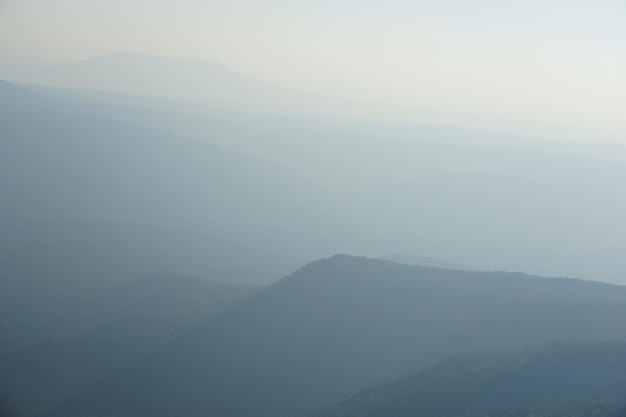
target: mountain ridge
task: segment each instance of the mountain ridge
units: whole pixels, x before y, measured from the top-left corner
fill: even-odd
[[[615,343],[591,344],[575,344],[569,343],[537,348],[524,348],[507,351],[480,352],[447,359],[435,364],[429,365],[407,376],[363,390],[340,403],[310,414],[309,417],[356,417],[413,416],[419,413],[431,416],[490,416],[494,417],[517,415],[564,416],[574,415],[587,417],[597,415],[620,416],[626,405],[624,374],[625,370],[626,345]]]
[[[319,225],[327,222],[337,225],[343,221],[326,214],[318,202],[321,190],[306,179],[274,162],[189,137],[96,114],[82,114],[76,110],[78,105],[7,84],[20,100],[4,95],[0,96],[0,122],[6,135],[0,143],[0,185],[5,193],[0,205],[2,228],[12,229],[16,219],[31,219],[36,224],[44,220],[149,225],[158,228],[164,236],[168,229],[193,235],[204,232],[213,243],[204,247],[207,253],[229,258],[247,252],[261,264],[281,263],[294,246],[295,230],[304,227],[316,235],[328,227]],[[255,270],[248,279],[255,280],[258,273],[265,280],[284,274],[312,258],[325,255],[318,238],[315,256],[307,255],[306,240],[298,249],[297,261],[287,262],[287,267],[264,272]],[[258,243],[269,236],[286,241],[284,249],[259,247]],[[184,257],[194,252],[190,264],[206,258],[193,244],[186,245],[190,251],[170,250]],[[235,267],[246,262],[233,262],[227,269]],[[10,244],[0,236],[0,244]],[[90,238],[81,232],[81,238]],[[103,226],[100,231],[109,233]]]
[[[229,68],[214,60],[157,56],[129,51],[114,51],[107,54],[86,59],[72,63],[26,73],[16,81],[58,87],[91,89],[138,95],[148,97],[210,103],[228,107],[237,106],[250,110],[263,113],[283,112],[294,113],[294,102],[299,104],[295,107],[306,108],[309,95],[265,82]]]
[[[73,415],[91,412],[132,414],[138,417],[180,414],[191,416],[211,414],[225,416],[293,416],[338,400],[359,388],[449,355],[477,349],[548,343],[560,340],[594,341],[626,338],[626,332],[621,319],[626,313],[626,287],[567,279],[551,279],[515,274],[457,271],[397,264],[380,260],[337,255],[307,265],[214,319],[202,324],[163,353],[120,374],[69,402],[50,415]],[[498,281],[499,287],[485,288]]]

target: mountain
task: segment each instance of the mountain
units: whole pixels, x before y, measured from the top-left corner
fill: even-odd
[[[227,285],[202,279],[163,273],[154,273],[141,276],[131,281],[97,293],[73,293],[63,306],[51,311],[36,304],[25,306],[22,315],[10,308],[4,308],[5,318],[11,318],[12,328],[3,328],[3,339],[8,338],[18,332],[22,343],[32,341],[29,345],[6,351],[9,346],[7,340],[2,340],[0,355],[0,393],[9,398],[11,407],[19,416],[33,416],[57,406],[82,390],[96,383],[117,370],[123,369],[199,323],[225,310],[258,291],[256,287]],[[44,323],[38,323],[38,315],[47,317]],[[21,302],[32,302],[26,297],[22,297]],[[39,337],[39,342],[31,343]]]
[[[382,417],[386,416],[405,417],[420,415],[436,417],[457,417],[468,416],[481,417],[530,416],[561,417],[572,416],[589,417],[598,415],[621,417],[626,410],[626,345],[613,343],[593,345],[555,345],[540,349],[522,349],[510,351],[466,355],[428,366],[416,373],[391,382],[363,390],[342,403],[310,414],[311,417]]]
[[[286,173],[278,167],[207,143],[97,116],[77,115],[57,109],[18,109],[3,112],[1,119],[5,135],[2,142],[2,188],[10,193],[21,192],[20,199],[7,198],[3,202],[3,213],[18,213],[22,216],[59,216],[153,222],[158,215],[160,224],[170,225],[183,222],[190,224],[211,222],[214,216],[247,216],[254,218],[266,215],[257,212],[279,198],[286,208],[286,198],[302,198],[295,193],[303,185],[293,180],[295,175]],[[274,219],[288,219],[290,214],[272,207]],[[253,206],[258,214],[247,212]]]
[[[37,70],[23,76],[17,81],[61,87],[81,88],[125,93],[148,97],[210,103],[228,107],[234,106],[263,113],[282,112],[293,113],[295,107],[307,108],[306,102],[314,99],[305,94],[291,91],[287,89],[265,83],[227,68],[215,61],[207,60],[154,56],[128,51],[117,51],[110,54],[60,66]]]
[[[575,340],[583,341],[624,340],[626,333],[622,318],[626,312],[626,287],[569,279],[549,279],[521,274],[452,270],[404,265],[385,261],[345,256],[335,256],[308,265],[223,314],[198,327],[163,351],[81,394],[49,415],[77,416],[92,413],[135,416],[200,415],[280,417],[298,415],[336,401],[360,388],[450,355],[481,349],[501,348]]]
[[[622,214],[626,209],[626,198],[616,191],[626,179],[626,171],[617,146],[604,149],[617,158],[567,155],[574,145],[560,143],[537,149],[519,149],[507,139],[507,135],[441,126],[416,126],[406,131],[368,124],[331,123],[290,117],[262,116],[196,104],[175,103],[100,92],[71,91],[29,86],[30,91],[66,98],[74,114],[97,116],[215,144],[233,151],[269,161],[303,177],[317,188],[317,195],[304,204],[311,209],[314,205],[311,200],[318,200],[316,210],[342,222],[344,227],[333,226],[326,244],[344,241],[325,252],[317,251],[301,262],[338,252],[372,256],[382,253],[414,253],[437,259],[453,259],[456,263],[480,269],[524,271],[541,275],[564,276],[623,283],[626,270],[620,254],[626,242]],[[354,225],[349,233],[344,226],[348,224]]]
[[[54,107],[55,100],[48,97],[18,86],[0,79],[0,110],[10,113],[16,111],[32,111],[55,108]]]
[[[276,279],[302,263],[333,250],[326,233],[342,231],[343,227],[318,211],[316,187],[279,165],[203,142],[79,109],[80,103],[65,101],[0,82],[0,124],[3,128],[0,143],[0,362],[2,384],[12,384],[11,395],[33,413],[54,405],[155,348],[199,320],[226,307],[235,295],[212,285],[207,292],[206,282],[257,283]],[[202,282],[187,279],[134,281],[136,276],[156,271],[199,277]]]
[[[4,190],[0,204],[0,250],[6,253],[0,267],[11,270],[20,259],[26,260],[24,267],[32,267],[34,258],[42,258],[41,264],[47,264],[54,254],[62,253],[57,259],[78,263],[78,268],[109,267],[117,263],[121,270],[118,276],[131,277],[139,273],[162,270],[209,277],[216,280],[267,281],[283,275],[299,265],[342,248],[341,240],[352,235],[346,223],[329,215],[323,207],[323,192],[303,177],[277,164],[177,134],[109,117],[105,114],[78,111],[79,103],[56,99],[4,83],[1,87],[11,93],[0,97],[0,122],[3,127],[3,139],[0,143],[0,189]],[[330,247],[328,233],[336,235],[339,230],[343,236],[335,239],[339,247]],[[90,262],[81,262],[72,255],[82,251]],[[113,256],[119,262],[111,262],[108,256]],[[271,237],[273,245],[265,244]]]

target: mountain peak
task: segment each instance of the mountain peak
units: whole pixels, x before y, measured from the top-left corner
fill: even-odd
[[[135,51],[123,50],[117,50],[100,56],[94,57],[94,59],[103,58],[133,58],[131,57],[140,58],[157,58],[157,56],[154,56],[140,52]]]
[[[154,55],[136,51],[122,50],[117,50],[107,54],[88,59],[82,62],[106,60],[123,60],[126,62],[135,62],[133,63],[154,61],[167,62],[175,62],[191,64],[193,63],[198,64],[205,64],[213,65],[225,68],[217,61],[209,59],[205,59],[182,57],[178,57],[158,55]]]
[[[280,88],[268,85],[251,77],[230,69],[211,59],[185,58],[166,56],[157,56],[135,51],[118,50],[102,55],[52,69],[37,75],[35,80],[28,81],[49,86],[109,91],[153,98],[153,97],[196,102],[200,101],[220,105],[240,105],[246,108],[262,108],[266,110],[275,106],[282,107],[294,107],[291,97]]]

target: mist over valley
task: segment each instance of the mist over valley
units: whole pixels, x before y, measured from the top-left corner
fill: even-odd
[[[626,244],[626,150],[622,112],[624,98],[623,5],[603,1],[596,4],[465,4],[459,1],[376,4],[252,2],[159,1],[150,7],[134,2],[38,4],[8,0],[0,8],[0,417],[157,417],[161,416],[278,417],[375,417],[398,416],[467,417],[621,417],[626,415],[626,265],[622,251]]]

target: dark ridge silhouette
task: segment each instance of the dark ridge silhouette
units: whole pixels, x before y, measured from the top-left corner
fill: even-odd
[[[11,322],[2,326],[2,350],[0,354],[0,390],[7,394],[6,402],[22,416],[34,416],[58,406],[84,389],[125,368],[212,316],[220,313],[258,291],[258,287],[229,285],[196,278],[164,273],[145,274],[125,284],[90,293],[74,291],[57,305],[39,306],[39,302],[45,302],[45,296],[35,302],[24,294],[20,300],[34,303],[19,308],[4,304],[4,317],[10,317]]]
[[[308,265],[231,310],[199,327],[163,352],[115,376],[77,397],[49,415],[77,416],[90,412],[131,415],[137,417],[180,415],[193,416],[216,415],[227,417],[249,416],[286,417],[300,414],[338,400],[359,388],[448,356],[477,349],[498,348],[572,340],[597,341],[626,338],[623,318],[626,314],[626,287],[569,279],[550,279],[516,273],[473,272],[403,265],[385,261],[345,256],[335,256]]]
[[[551,417],[576,415],[582,417],[619,415],[626,404],[626,344],[610,344],[586,345],[573,344],[555,345],[541,349],[522,349],[465,355],[429,366],[412,375],[361,391],[344,402],[310,414],[310,417],[381,417],[388,416],[405,417],[419,415],[426,415],[434,417],[488,416],[492,417],[526,415]]]

